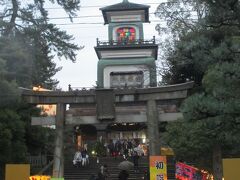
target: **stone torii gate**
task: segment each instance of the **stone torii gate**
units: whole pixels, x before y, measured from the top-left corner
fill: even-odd
[[[117,123],[130,122],[128,123],[145,122],[147,125],[147,134],[149,141],[149,155],[160,155],[159,130],[159,122],[176,120],[182,116],[178,109],[180,104],[187,96],[188,89],[193,88],[193,82],[187,82],[187,83],[165,86],[159,87],[132,89],[95,89],[76,91],[34,91],[22,89],[22,96],[25,101],[30,104],[57,104],[56,119],[47,119],[56,125],[56,135],[53,168],[53,177],[63,177],[64,173],[64,156],[63,152],[64,142],[64,126],[69,124],[86,124]],[[88,116],[83,115],[79,113],[76,115],[70,114],[66,115],[66,104],[76,107],[79,106],[84,109],[84,106],[92,107],[95,111]],[[32,118],[33,122],[41,124],[39,118]]]

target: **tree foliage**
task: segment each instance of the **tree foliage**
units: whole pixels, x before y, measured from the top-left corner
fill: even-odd
[[[161,36],[164,37],[160,46],[164,52],[160,57],[160,61],[164,64],[162,69],[163,83],[168,83],[184,82],[187,80],[194,80],[197,84],[201,85],[201,80],[209,65],[218,61],[213,55],[212,49],[219,48],[220,43],[230,36],[239,36],[239,20],[238,16],[239,6],[238,1],[232,1],[234,7],[229,7],[230,5],[224,1],[201,1],[197,0],[177,1],[170,0],[169,2],[160,4],[155,14],[160,18],[167,21],[165,23],[159,24],[156,28]],[[222,19],[218,17],[224,13],[230,16],[223,16]],[[224,21],[226,23],[221,25]]]
[[[20,120],[20,117],[14,110],[3,108],[1,109],[0,110],[0,159],[0,176],[2,179],[3,175],[3,170],[5,163],[13,162],[18,163],[25,162],[26,153],[27,151],[27,147],[25,143],[24,136],[25,130],[24,126],[24,122]]]
[[[239,62],[240,56],[240,44],[239,37],[240,23],[239,19],[240,7],[240,2],[237,0],[212,0],[208,1],[202,0],[191,0],[174,2],[170,0],[168,3],[164,3],[159,6],[156,13],[160,18],[164,18],[167,22],[167,28],[173,37],[167,41],[162,43],[165,51],[162,61],[167,65],[162,71],[163,77],[163,83],[169,84],[183,82],[190,80],[194,80],[197,88],[194,94],[186,99],[182,107],[182,111],[184,115],[184,120],[174,123],[169,124],[167,128],[166,138],[169,145],[173,147],[178,157],[196,163],[201,163],[208,168],[210,156],[214,155],[216,146],[223,156],[227,157],[232,156],[239,156],[240,152],[236,144],[239,144],[240,133],[240,125],[239,121],[240,117],[240,100],[239,96],[240,86],[240,66]],[[160,34],[165,32],[162,24],[156,27]],[[216,178],[220,178],[221,174],[215,174]],[[214,171],[215,158],[212,162]],[[188,4],[186,9],[184,4]],[[191,17],[195,14],[195,18]]]
[[[76,15],[76,12],[79,8],[80,1],[68,1],[58,0],[56,1],[52,0],[48,1],[38,0],[24,2],[17,0],[13,0],[9,1],[0,1],[3,8],[0,14],[0,58],[4,61],[8,70],[8,75],[17,80],[17,82],[20,86],[29,87],[33,85],[41,85],[47,88],[53,88],[57,86],[58,81],[51,78],[62,68],[57,68],[55,62],[53,62],[53,58],[56,54],[59,58],[63,57],[72,61],[75,62],[76,58],[76,50],[80,50],[82,48],[71,42],[74,39],[72,35],[68,35],[66,32],[61,30],[49,21],[48,13],[44,6],[46,2],[51,3],[56,3],[64,9],[68,13],[70,18]],[[24,81],[20,81],[20,79],[25,79]]]
[[[56,4],[64,9],[70,18],[74,17],[80,6],[80,1],[51,0],[47,1],[43,0],[22,1],[18,0],[0,0],[0,90],[0,179],[3,179],[4,168],[6,163],[25,163],[27,155],[35,155],[51,153],[53,149],[51,145],[53,134],[53,130],[41,127],[31,127],[31,116],[39,115],[39,111],[34,107],[25,104],[20,101],[20,94],[18,87],[32,88],[32,86],[41,86],[45,88],[52,89],[56,88],[58,81],[52,77],[62,68],[57,67],[53,59],[56,56],[75,62],[76,60],[76,51],[82,48],[72,42],[73,36],[68,34],[60,29],[49,21],[48,13],[45,7],[46,3]]]

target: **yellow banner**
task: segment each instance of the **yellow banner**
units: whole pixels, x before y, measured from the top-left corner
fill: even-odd
[[[223,172],[224,180],[239,180],[240,178],[240,173],[239,169],[240,165],[240,158],[234,158],[230,159],[223,159]]]
[[[167,180],[167,161],[166,156],[150,156],[150,180]]]
[[[26,180],[30,175],[30,165],[28,164],[6,164],[5,175],[5,180]]]

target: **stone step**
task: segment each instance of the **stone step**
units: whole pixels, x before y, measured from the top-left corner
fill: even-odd
[[[101,163],[97,164],[96,157],[91,157],[90,160],[90,164],[85,167],[74,167],[70,161],[65,163],[65,175],[64,173],[65,180],[88,180],[92,174],[97,175],[97,174],[100,170],[100,166],[104,164],[108,164],[108,170],[110,174],[109,180],[117,180],[120,171],[118,168],[118,164],[125,160],[121,157],[115,157],[117,158],[109,157],[104,157],[100,158],[100,162]],[[129,180],[139,180],[143,178],[144,174],[144,173],[148,168],[148,158],[146,157],[140,157],[139,162],[139,172],[134,172],[134,170],[129,170]]]
[[[121,157],[114,158],[112,157],[102,157],[100,158],[100,162],[99,164],[95,163],[97,162],[96,157],[91,157],[90,159],[90,163],[85,167],[77,167],[73,166],[71,161],[69,161],[65,162],[64,174],[65,180],[88,180],[92,174],[97,175],[97,174],[100,170],[100,166],[104,164],[108,164],[108,170],[111,176],[107,179],[110,180],[118,180],[118,175],[120,171],[118,168],[118,164],[125,160]],[[144,173],[148,170],[149,166],[148,157],[140,157],[139,160],[139,170],[138,172],[134,172],[134,170],[129,170],[129,180],[139,180],[143,179],[144,175]],[[175,179],[175,167],[174,160],[170,159],[169,158],[168,165],[168,179],[171,180]],[[129,158],[129,161],[131,161],[131,158]]]

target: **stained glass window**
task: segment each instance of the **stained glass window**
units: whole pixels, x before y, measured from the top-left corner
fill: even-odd
[[[120,27],[122,28],[118,28],[117,31],[117,38],[118,42],[131,42],[135,41],[136,33],[136,32],[135,28],[131,27]]]

